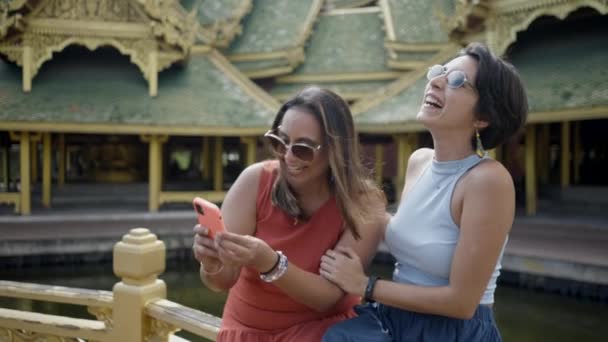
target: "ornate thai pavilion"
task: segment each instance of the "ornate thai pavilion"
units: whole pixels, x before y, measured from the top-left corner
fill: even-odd
[[[529,214],[537,213],[539,196],[561,196],[561,191],[577,186],[604,191],[608,169],[608,141],[602,137],[608,125],[608,0],[599,0],[255,0],[0,0],[0,204],[14,206],[15,212],[26,215],[32,212],[32,202],[53,208],[53,191],[70,183],[115,184],[146,184],[148,209],[153,212],[169,202],[189,202],[196,194],[220,202],[233,179],[245,166],[266,156],[262,136],[281,103],[306,85],[315,84],[335,90],[350,102],[368,159],[374,164],[377,180],[400,190],[410,152],[429,143],[428,136],[416,119],[428,66],[446,62],[470,41],[485,41],[495,53],[506,56],[519,70],[527,88],[531,112],[525,132],[517,139],[490,152],[508,167],[521,191],[518,198]],[[40,197],[32,198],[33,188],[39,189]]]

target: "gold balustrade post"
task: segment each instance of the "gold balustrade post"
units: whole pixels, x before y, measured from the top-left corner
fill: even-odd
[[[131,230],[114,246],[113,255],[113,269],[115,274],[122,280],[113,286],[113,318],[114,326],[112,330],[112,341],[131,342],[141,342],[149,340],[153,334],[153,325],[150,318],[145,313],[145,305],[154,300],[166,298],[166,286],[164,282],[156,277],[165,270],[166,251],[165,244],[146,228],[136,228]]]
[[[537,193],[536,162],[535,154],[536,150],[535,146],[536,136],[536,125],[529,125],[526,127],[525,150],[525,178],[526,200],[526,215],[534,215],[537,211]]]

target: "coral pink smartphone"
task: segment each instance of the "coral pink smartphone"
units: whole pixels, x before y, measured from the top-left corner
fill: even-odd
[[[221,212],[217,205],[199,197],[195,197],[193,200],[193,205],[194,209],[197,214],[198,222],[201,226],[208,228],[208,234],[210,238],[214,238],[217,233],[225,231],[224,224],[222,218]]]

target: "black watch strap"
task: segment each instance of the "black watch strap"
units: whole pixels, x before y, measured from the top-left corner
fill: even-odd
[[[373,302],[373,293],[377,280],[381,279],[380,277],[373,275],[368,278],[368,282],[366,288],[365,287],[364,300],[367,302]]]

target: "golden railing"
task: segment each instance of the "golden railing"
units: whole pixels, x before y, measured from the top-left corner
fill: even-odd
[[[166,284],[156,277],[165,270],[165,244],[146,228],[136,228],[123,236],[122,240],[115,245],[113,253],[113,263],[114,273],[122,280],[113,286],[113,292],[7,281],[0,281],[0,297],[16,298],[85,306],[96,319],[83,319],[26,311],[0,308],[0,342],[43,341],[58,342],[62,341],[137,342],[185,341],[173,334],[181,329],[211,340],[215,340],[220,324],[219,318],[191,308],[166,300]]]

